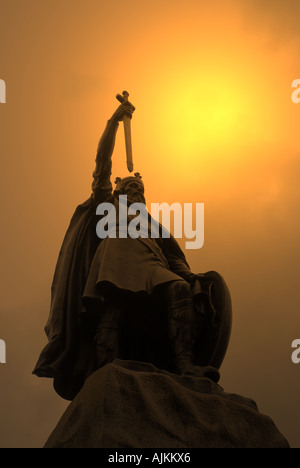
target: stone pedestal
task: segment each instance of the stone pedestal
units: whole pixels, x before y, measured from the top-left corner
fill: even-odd
[[[179,376],[160,370],[149,364],[132,361],[123,361],[117,360],[100,369],[88,378],[83,388],[65,412],[46,444],[44,448],[288,448],[289,444],[269,417],[259,413],[255,402],[247,398],[234,394],[225,393],[222,388],[208,378],[210,368],[206,368],[197,376]]]

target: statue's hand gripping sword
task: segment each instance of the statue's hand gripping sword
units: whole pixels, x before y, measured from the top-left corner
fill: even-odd
[[[133,171],[132,145],[131,136],[131,117],[125,114],[123,120],[124,129],[125,137],[126,152],[127,164],[128,171],[131,172]],[[123,91],[122,95],[118,94],[117,94],[116,98],[122,103],[126,102],[127,101],[130,105],[132,113],[135,109],[135,108],[128,100],[129,94],[127,91]]]

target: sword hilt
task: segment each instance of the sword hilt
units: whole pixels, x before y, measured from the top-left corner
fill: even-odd
[[[128,101],[129,93],[127,91],[123,91],[122,96],[121,94],[117,94],[116,97],[119,101],[120,102],[123,104],[124,102],[128,102],[128,103],[131,107],[132,112],[136,111],[135,110],[135,106],[134,108],[133,104]]]

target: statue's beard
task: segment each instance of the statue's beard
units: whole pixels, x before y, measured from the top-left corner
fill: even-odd
[[[141,192],[137,191],[129,191],[125,194],[127,195],[127,200],[131,203],[141,203],[145,204],[145,198],[143,194]]]

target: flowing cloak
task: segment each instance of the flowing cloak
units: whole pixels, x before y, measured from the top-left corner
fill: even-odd
[[[33,373],[40,377],[49,377],[54,379],[54,387],[57,393],[66,399],[71,400],[79,391],[88,375],[93,371],[93,349],[88,328],[82,326],[81,319],[82,308],[81,299],[82,294],[88,274],[91,262],[99,241],[96,237],[93,200],[91,199],[78,206],[72,218],[60,251],[54,275],[51,291],[51,303],[49,319],[45,327],[45,331],[49,342],[43,350],[40,356]]]

